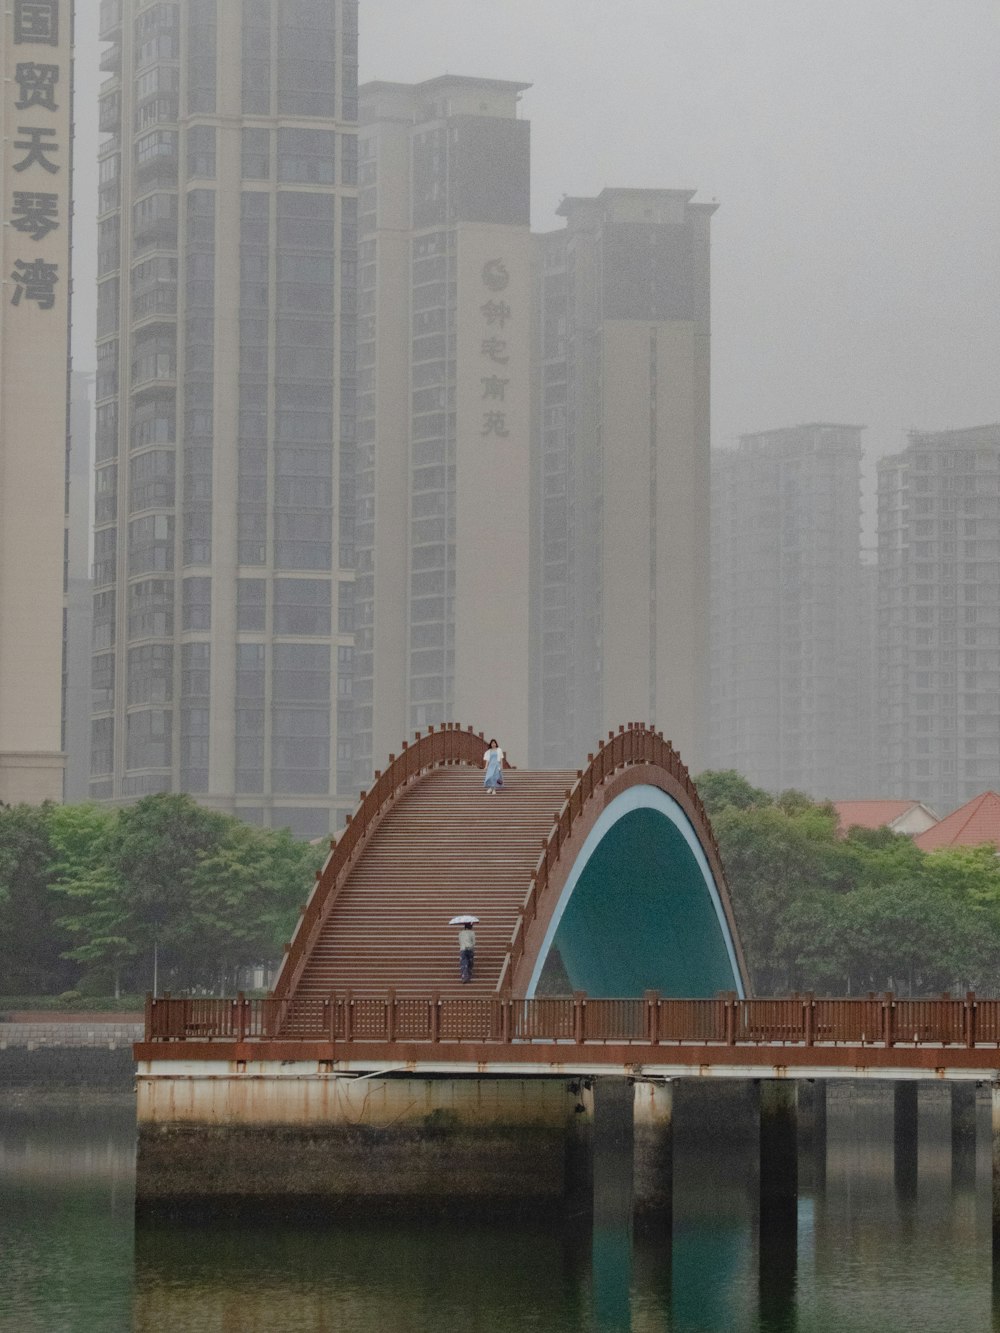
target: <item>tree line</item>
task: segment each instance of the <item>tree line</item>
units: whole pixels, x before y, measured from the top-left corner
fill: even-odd
[[[186,795],[155,795],[120,810],[91,804],[0,807],[0,995],[53,995],[76,990],[92,995],[194,990],[228,994],[237,989],[247,967],[277,963],[329,845],[302,844],[286,830],[263,829],[202,807]],[[733,772],[706,772],[696,781],[718,838],[754,990],[759,995],[804,991],[848,995],[891,989],[902,995],[1000,991],[1000,863],[992,846],[921,852],[907,836],[856,828],[839,837],[834,809],[792,790],[774,798]]]
[[[277,961],[330,844],[315,846],[298,841],[286,830],[264,829],[202,807],[187,795],[154,795],[121,810],[92,804],[0,807],[0,993],[7,995],[53,995],[76,989],[95,996],[152,990],[207,990],[223,994],[236,989],[245,968]]]
[[[792,790],[776,797],[754,787],[733,770],[702,773],[696,782],[717,836],[755,994],[764,995],[803,991],[832,995],[854,995],[890,989],[903,996],[928,996],[971,989],[983,994],[1000,994],[1000,862],[992,845],[922,852],[908,836],[856,827],[839,836],[835,809]]]

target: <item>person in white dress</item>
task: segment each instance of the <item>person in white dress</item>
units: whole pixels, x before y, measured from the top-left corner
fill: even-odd
[[[488,794],[495,795],[498,788],[503,786],[503,763],[504,755],[496,739],[491,739],[484,755],[484,761],[486,768],[484,779],[484,788]]]

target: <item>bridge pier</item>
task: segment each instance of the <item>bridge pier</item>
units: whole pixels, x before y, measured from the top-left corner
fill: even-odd
[[[994,1276],[995,1285],[1000,1279],[1000,1081],[994,1081],[991,1085],[991,1147],[992,1177],[992,1233]]]
[[[759,1204],[758,1227],[758,1280],[761,1317],[770,1326],[784,1324],[793,1308],[797,1273],[798,1188],[798,1114],[796,1081],[787,1079],[765,1079],[758,1082],[759,1110]]]
[[[827,1082],[823,1079],[799,1081],[797,1085],[798,1099],[799,1162],[800,1182],[806,1189],[821,1190],[825,1185],[826,1173],[827,1121]]]
[[[952,1187],[964,1189],[974,1188],[976,1168],[977,1085],[973,1082],[953,1082],[950,1089],[951,1119]]]
[[[633,1113],[634,1119],[633,1142],[633,1213],[638,1228],[669,1233],[672,1224],[673,1192],[674,1093],[672,1081],[636,1081],[634,1087]]]
[[[901,1202],[912,1202],[917,1195],[919,1133],[918,1128],[919,1082],[915,1080],[896,1081],[893,1086],[893,1144],[894,1180],[897,1196]]]
[[[760,1219],[761,1233],[780,1235],[794,1234],[797,1227],[798,1175],[797,1151],[798,1143],[796,1081],[785,1079],[766,1079],[759,1082]]]

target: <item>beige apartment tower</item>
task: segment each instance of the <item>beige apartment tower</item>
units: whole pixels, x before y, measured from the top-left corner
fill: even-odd
[[[101,15],[106,80],[101,91],[98,339],[91,797],[118,800],[177,789],[250,820],[317,837],[336,824],[338,778],[351,778],[348,726],[351,654],[356,257],[357,0],[103,0]]]
[[[694,202],[690,189],[607,189],[595,198],[566,198],[559,209],[567,227],[536,238],[535,472],[532,541],[535,563],[532,610],[533,762],[545,767],[575,766],[607,730],[628,721],[651,721],[671,739],[692,768],[704,762],[708,640],[710,318],[709,297],[710,219],[717,205]]]
[[[451,719],[485,728],[523,763],[528,755],[531,246],[529,231],[529,124],[517,115],[523,83],[447,76],[419,84],[373,83],[361,88],[359,144],[359,264],[356,641],[353,685],[355,766],[359,784],[415,731]]]
[[[0,62],[4,76],[0,96],[0,217],[0,499],[0,801],[10,803],[62,799],[64,759],[61,731],[63,679],[64,565],[69,378],[72,85],[72,0],[10,0],[0,16]]]

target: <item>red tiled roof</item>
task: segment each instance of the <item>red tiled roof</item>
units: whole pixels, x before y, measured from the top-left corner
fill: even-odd
[[[858,826],[868,829],[875,829],[888,826],[891,822],[911,809],[919,803],[912,800],[870,799],[851,801],[836,801],[832,803],[838,815],[838,832],[844,833],[851,827]]]
[[[1000,795],[993,791],[987,791],[977,796],[941,820],[938,824],[915,837],[914,842],[924,851],[953,846],[975,846],[985,843],[991,843],[1000,846]]]

